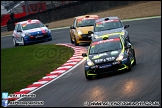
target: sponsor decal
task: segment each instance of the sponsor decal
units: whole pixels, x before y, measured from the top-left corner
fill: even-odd
[[[121,63],[119,62],[113,62],[112,64],[114,65],[119,64]]]
[[[32,32],[37,31],[35,29],[31,29],[30,32]]]
[[[111,55],[115,55],[118,54],[118,51],[113,51],[112,50]]]
[[[94,55],[92,59],[96,59],[101,57],[102,56],[109,55],[106,53],[100,53],[102,54]]]
[[[99,66],[100,69],[107,68],[113,65],[109,64],[106,64],[106,65]]]
[[[91,69],[94,69],[99,67],[97,64],[96,66],[92,66]],[[89,66],[88,65],[88,67],[89,67]]]
[[[36,38],[43,37],[43,35],[38,35],[36,36],[34,37]]]
[[[116,19],[114,20],[110,20],[98,22],[95,24],[102,24],[106,22],[118,22],[120,20]]]
[[[87,18],[80,18],[76,21],[79,22],[80,22],[84,20],[95,19],[96,20],[100,18],[97,17],[91,17]]]
[[[33,21],[33,23],[40,23],[40,21]]]
[[[14,32],[15,37],[18,38],[19,36]]]
[[[103,59],[99,59],[95,60],[95,63],[100,63],[110,61],[112,61],[116,58],[114,57],[110,57]]]
[[[28,24],[24,23],[23,22],[22,27],[26,27],[26,25]]]
[[[109,39],[96,42],[94,42],[93,41],[92,46],[99,44],[101,44],[107,42],[116,41],[120,41],[120,39],[118,38],[114,38],[116,39]]]
[[[42,28],[40,28],[43,34],[44,32],[45,34],[45,30]]]
[[[40,23],[40,21],[37,21],[30,20],[26,21],[26,24],[31,24],[36,23]]]

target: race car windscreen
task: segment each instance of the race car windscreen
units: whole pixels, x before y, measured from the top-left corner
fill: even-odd
[[[45,26],[41,23],[27,23],[29,24],[25,23],[23,24],[22,25],[22,29],[25,30],[33,29],[43,27]]]
[[[109,21],[104,21],[95,23],[94,30],[96,32],[108,30],[115,29],[123,27],[122,22],[121,24],[120,20],[107,20]]]
[[[94,25],[96,18],[81,18],[83,19],[78,19],[77,22],[77,27],[81,27],[90,26],[94,26]]]
[[[104,52],[114,51],[117,50],[122,49],[122,44],[119,38],[114,38],[116,39],[112,39],[104,40],[100,41],[91,43],[91,45],[89,51],[89,55],[94,54],[98,54]]]

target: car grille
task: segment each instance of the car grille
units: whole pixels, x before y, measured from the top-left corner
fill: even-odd
[[[108,61],[100,63],[95,63],[96,65],[100,65],[109,64],[114,62],[114,60],[112,61]]]
[[[45,34],[38,34],[40,35],[36,34],[38,35],[32,35],[35,37],[29,39],[35,40],[39,40],[46,39],[48,37],[49,37],[47,33],[43,33]]]
[[[81,34],[82,38],[83,39],[87,39],[91,40],[91,36],[88,34]],[[90,37],[89,38],[89,36],[90,36]]]
[[[116,71],[121,68],[124,68],[124,65],[118,64],[116,65],[112,65],[113,64],[111,63],[107,63],[104,65],[109,64],[110,64],[113,66],[111,66],[107,68],[97,68],[95,72],[100,74],[103,73],[108,73],[114,71]],[[104,64],[100,64],[99,66],[98,64],[98,67],[103,65]]]

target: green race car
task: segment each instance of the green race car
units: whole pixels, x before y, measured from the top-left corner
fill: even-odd
[[[119,34],[113,34],[115,35],[110,34],[112,35],[107,35],[100,37],[102,38],[97,38],[91,42],[91,43],[88,49],[88,53],[87,54],[85,53],[82,54],[83,57],[87,57],[87,59],[84,66],[86,79],[92,79],[93,76],[98,76],[99,74],[106,73],[114,71],[118,71],[123,70],[131,71],[131,66],[136,64],[135,50],[134,49],[132,45]]]

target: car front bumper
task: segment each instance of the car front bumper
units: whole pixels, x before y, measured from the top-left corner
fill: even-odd
[[[76,35],[76,39],[77,43],[80,43],[89,42],[87,43],[91,42],[92,39],[90,38],[92,37],[87,34],[82,34],[77,36]]]
[[[53,39],[52,38],[51,34],[49,33],[47,34],[42,34],[39,36],[40,35],[29,36],[25,36],[24,39],[25,43],[27,44],[31,43],[44,41],[49,40]],[[41,37],[41,35],[42,35],[42,36]]]
[[[92,66],[87,66],[89,65],[85,64],[85,70],[88,76],[89,75],[96,75],[106,73],[112,72],[119,71],[123,70],[128,69],[129,61],[128,62],[127,58],[126,58],[121,61],[116,61],[108,63],[100,64]]]

